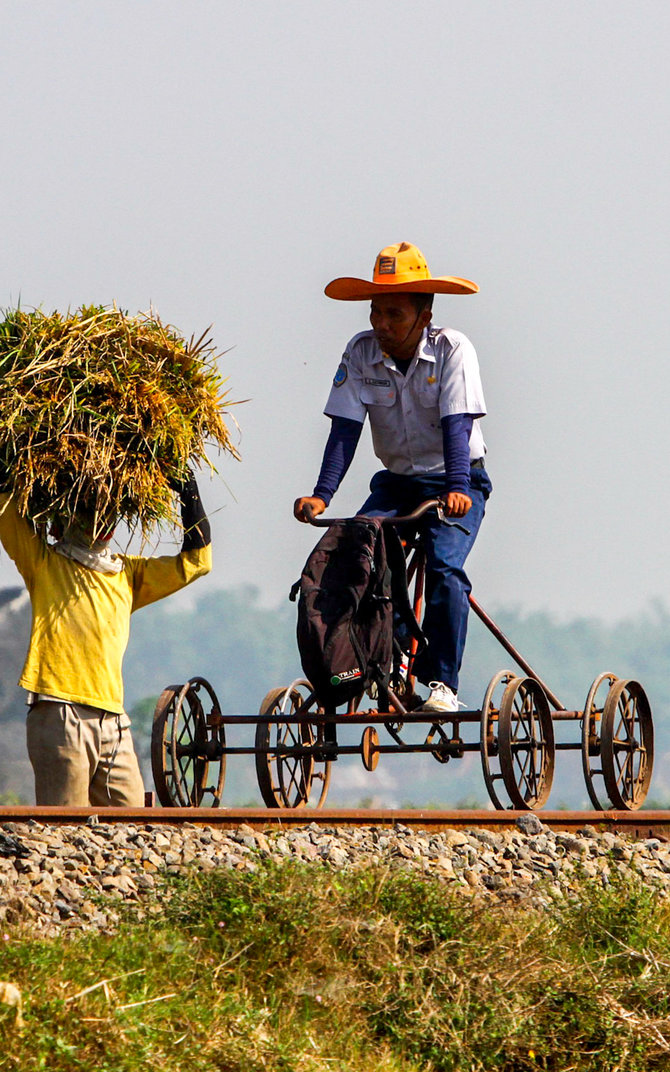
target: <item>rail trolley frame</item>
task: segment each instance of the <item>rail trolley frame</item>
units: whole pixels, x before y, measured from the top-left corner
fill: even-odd
[[[546,803],[552,786],[557,751],[579,750],[588,795],[595,810],[636,810],[646,799],[652,774],[654,750],[653,724],[650,703],[640,682],[601,672],[589,687],[583,710],[567,709],[471,594],[470,607],[523,672],[504,670],[495,674],[486,689],[480,710],[461,710],[441,716],[416,710],[412,664],[418,642],[412,637],[407,674],[393,678],[381,711],[365,693],[349,703],[345,712],[320,707],[310,683],[302,678],[267,692],[256,715],[223,715],[213,687],[203,677],[191,677],[185,684],[168,686],[157,701],[152,732],[152,767],[158,800],[165,806],[220,806],[228,755],[254,755],[261,798],[269,808],[322,807],[326,800],[334,761],[341,756],[359,755],[366,770],[373,771],[382,756],[426,752],[443,765],[470,752],[479,752],[487,791],[495,808],[538,809]],[[416,618],[421,619],[425,576],[425,554],[420,538],[408,545],[407,567]],[[228,746],[224,727],[247,724],[255,733],[253,746]],[[578,741],[555,742],[554,724],[558,722],[578,722],[581,730]],[[429,509],[443,510],[441,500],[428,500],[408,517],[384,519],[389,524],[416,522]],[[359,743],[337,744],[337,727],[362,727]],[[335,522],[311,517],[311,524],[325,528]]]

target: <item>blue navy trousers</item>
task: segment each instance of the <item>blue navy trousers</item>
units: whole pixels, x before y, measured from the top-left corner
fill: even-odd
[[[467,535],[459,529],[440,521],[435,510],[428,511],[416,524],[415,530],[421,532],[426,552],[425,613],[422,626],[429,645],[415,659],[414,671],[419,681],[426,685],[433,681],[441,681],[456,692],[466,638],[471,584],[464,570],[464,563],[474,543],[484,516],[486,502],[492,490],[491,482],[484,468],[470,468],[472,507],[464,517],[457,519],[468,531]],[[404,516],[410,513],[424,500],[445,494],[444,475],[400,475],[383,469],[372,478],[369,495],[358,514],[370,516]]]

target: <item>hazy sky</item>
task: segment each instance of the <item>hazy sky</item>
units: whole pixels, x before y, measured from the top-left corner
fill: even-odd
[[[233,397],[250,400],[239,409],[241,464],[223,459],[220,480],[203,483],[203,495],[213,515],[216,569],[197,590],[255,580],[271,604],[287,592],[317,535],[291,518],[292,499],[312,490],[328,428],[321,410],[346,339],[367,327],[367,304],[330,302],[323,285],[336,275],[369,275],[378,249],[403,239],[420,245],[434,274],[466,275],[482,286],[478,296],[436,298],[436,322],[466,331],[479,353],[489,411],[485,424],[494,494],[469,570],[483,605],[547,609],[565,618],[588,613],[610,621],[638,611],[668,591],[668,352],[669,6],[659,1],[485,0],[431,2],[166,0],[0,0],[2,119],[0,304],[56,308],[114,300],[132,312],[153,306],[186,334],[212,327]],[[330,513],[355,512],[376,466],[367,435]],[[2,554],[0,584],[17,577]]]

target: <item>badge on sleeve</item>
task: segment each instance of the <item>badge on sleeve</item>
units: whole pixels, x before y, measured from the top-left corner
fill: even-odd
[[[347,379],[348,373],[346,364],[343,361],[339,366],[335,374],[333,382],[333,387],[339,387],[343,385]]]

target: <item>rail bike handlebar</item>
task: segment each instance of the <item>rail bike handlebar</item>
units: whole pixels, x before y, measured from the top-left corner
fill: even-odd
[[[382,518],[382,524],[397,524],[415,521],[419,519],[431,509],[437,508],[438,515],[445,524],[458,528],[464,533],[469,535],[471,531],[459,522],[448,517],[444,510],[444,504],[441,499],[435,498],[423,501],[414,511],[407,515]],[[311,505],[305,504],[304,512],[309,524],[315,527],[328,527],[344,519],[335,518],[323,519],[315,517]]]

